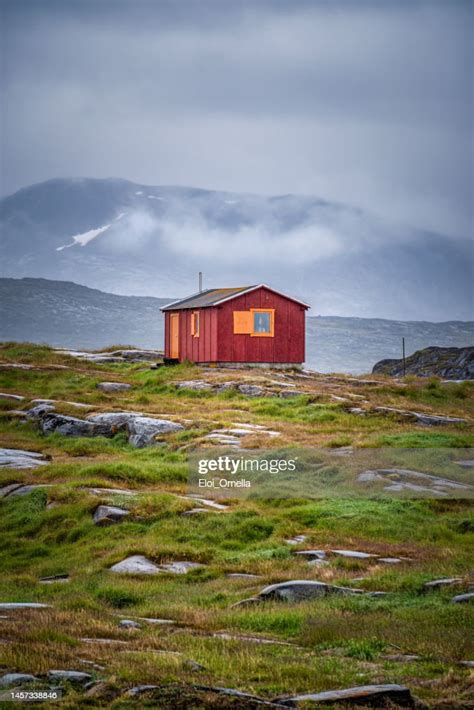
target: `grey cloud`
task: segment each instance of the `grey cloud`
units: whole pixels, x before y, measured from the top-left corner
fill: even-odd
[[[121,176],[144,183],[180,184],[259,193],[307,193],[364,207],[389,219],[454,235],[469,236],[472,228],[472,166],[471,155],[472,93],[470,24],[472,9],[470,2],[297,2],[205,2],[86,1],[52,2],[3,2],[4,66],[1,79],[4,90],[2,190],[6,193],[31,182],[62,175]]]

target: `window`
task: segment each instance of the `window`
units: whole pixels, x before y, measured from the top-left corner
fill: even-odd
[[[200,333],[200,313],[198,312],[193,312],[191,315],[191,334],[195,337],[199,337]]]
[[[274,309],[250,309],[253,317],[251,336],[262,337],[274,337]]]

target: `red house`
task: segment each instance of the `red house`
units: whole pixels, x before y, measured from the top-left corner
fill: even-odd
[[[308,305],[262,284],[253,286],[204,290],[186,298],[170,303],[161,309],[165,315],[165,359],[224,365],[239,364],[259,364],[271,367],[293,366],[302,364],[305,359],[305,315]]]

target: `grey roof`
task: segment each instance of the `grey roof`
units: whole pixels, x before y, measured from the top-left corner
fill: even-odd
[[[185,298],[174,301],[162,307],[160,311],[202,308],[207,307],[211,307],[244,294],[260,288],[266,288],[300,304],[309,309],[309,305],[290,296],[281,293],[263,284],[258,285],[244,286],[230,288],[208,289],[194,294]]]

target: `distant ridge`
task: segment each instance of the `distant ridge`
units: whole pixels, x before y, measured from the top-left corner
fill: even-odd
[[[124,344],[147,348],[161,348],[163,344],[163,315],[159,308],[173,300],[173,294],[166,298],[123,296],[107,293],[70,282],[31,278],[16,279],[0,278],[0,340],[28,341],[78,349],[97,349],[116,344]],[[322,372],[369,372],[378,360],[400,356],[402,336],[406,338],[408,354],[430,345],[453,347],[467,346],[474,343],[474,323],[457,321],[438,323],[392,321],[385,319],[374,319],[319,316],[307,318],[307,366]]]

